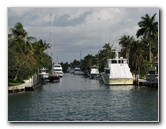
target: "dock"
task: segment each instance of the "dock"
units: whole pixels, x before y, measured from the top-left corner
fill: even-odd
[[[138,79],[138,84],[141,86],[151,87],[158,88],[158,80],[153,81],[155,80],[148,80],[142,79]]]
[[[8,89],[8,93],[22,92],[25,91],[33,91],[39,87],[41,86],[41,78],[39,76],[35,75],[33,76],[31,76],[33,77],[28,80],[25,80],[25,83],[17,86],[9,86]]]
[[[16,86],[12,86],[8,87],[8,93],[20,92],[25,91],[25,87],[22,83],[22,85]]]

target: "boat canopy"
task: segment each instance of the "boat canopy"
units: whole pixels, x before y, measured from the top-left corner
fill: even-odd
[[[132,78],[132,72],[131,74],[130,69],[127,63],[127,59],[121,58],[117,59],[108,59],[107,61],[107,65],[108,65],[106,69],[105,67],[105,73],[110,75],[108,76],[111,78]]]
[[[131,75],[130,69],[127,64],[122,64],[124,65],[118,64],[109,64],[110,72],[110,77],[113,78],[132,78],[132,73]]]

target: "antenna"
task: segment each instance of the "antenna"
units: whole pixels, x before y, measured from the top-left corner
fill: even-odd
[[[80,50],[80,61],[82,58],[82,50]]]
[[[113,43],[114,48],[115,50],[111,52],[115,52],[115,59],[118,59],[119,58],[118,47],[118,43]]]

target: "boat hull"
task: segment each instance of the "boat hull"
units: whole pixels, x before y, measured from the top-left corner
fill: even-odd
[[[75,70],[74,75],[83,75],[84,73],[80,71],[76,71]]]
[[[60,77],[56,76],[52,76],[54,75],[50,76],[49,75],[49,80],[51,83],[55,83],[60,82]]]
[[[111,85],[133,85],[133,78],[109,78],[109,76],[102,74],[102,77],[104,84]]]
[[[98,77],[100,75],[98,74],[91,74],[89,75],[90,79],[94,79]]]

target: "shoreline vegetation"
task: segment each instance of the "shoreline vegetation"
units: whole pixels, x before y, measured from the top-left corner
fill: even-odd
[[[9,87],[14,86],[19,86],[25,83],[21,81],[15,81],[13,82],[9,82],[8,85]]]
[[[35,37],[29,36],[27,31],[24,28],[21,22],[17,22],[13,28],[10,28],[10,32],[8,35],[8,86],[16,86],[25,82],[23,80],[29,79],[29,78],[36,73],[39,73],[39,70],[43,67],[47,67],[50,71],[52,64],[51,57],[44,51],[50,48],[50,44],[45,41],[44,42],[41,38],[38,42]],[[158,71],[158,23],[155,19],[156,13],[151,16],[146,14],[140,18],[140,22],[137,23],[139,28],[136,33],[136,38],[135,40],[134,35],[130,36],[131,35],[124,35],[118,39],[118,42],[121,47],[120,57],[127,58],[131,72],[134,74],[138,74],[140,78],[144,78],[148,71]],[[104,69],[107,58],[113,58],[115,54],[114,52],[113,45],[110,46],[110,43],[105,43],[104,47],[94,56],[89,54],[79,61],[75,59],[69,64],[67,61],[66,63],[60,62],[65,73],[69,67],[74,68],[79,66],[84,73],[88,73],[92,65],[99,65],[99,70],[101,73]],[[157,65],[157,70],[155,68],[156,68]]]

